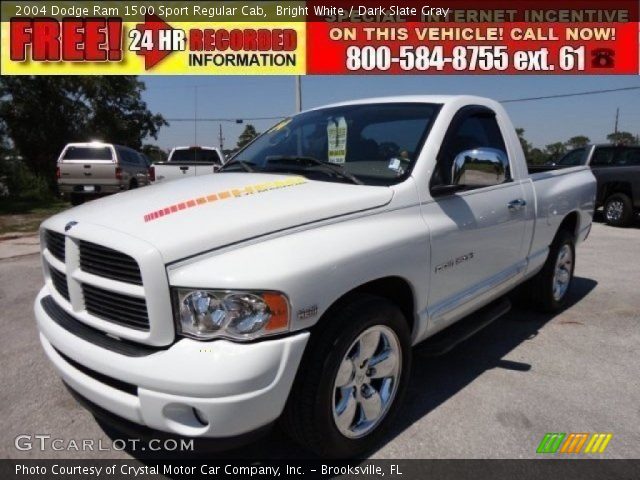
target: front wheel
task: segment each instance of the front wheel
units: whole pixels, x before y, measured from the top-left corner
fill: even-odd
[[[399,308],[388,300],[363,294],[341,309],[315,332],[317,340],[312,337],[283,415],[284,427],[292,438],[322,457],[343,458],[356,456],[373,448],[381,439],[391,422],[405,392],[411,366],[410,335],[407,322]]]
[[[626,195],[621,193],[616,193],[607,198],[604,207],[604,214],[607,224],[618,227],[624,227],[630,225],[633,215],[633,206],[630,198]]]

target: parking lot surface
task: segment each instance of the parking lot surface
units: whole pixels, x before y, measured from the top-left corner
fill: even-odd
[[[408,395],[397,420],[385,443],[370,455],[375,458],[535,458],[537,446],[547,432],[605,432],[614,434],[605,453],[598,456],[609,458],[640,458],[640,356],[637,349],[640,344],[640,228],[618,229],[595,223],[590,238],[579,249],[570,305],[565,311],[553,316],[515,309],[443,357],[429,358],[416,355]],[[43,281],[38,254],[33,254],[0,259],[0,385],[0,408],[0,458],[124,458],[147,455],[143,452],[105,451],[120,434],[98,424],[91,415],[76,404],[54,372],[41,349],[31,305]],[[247,448],[211,454],[207,443],[196,443],[196,452],[214,457],[293,458],[307,455],[277,430]],[[52,439],[64,439],[57,445],[94,440],[94,451],[39,449],[20,451],[14,445],[16,436],[21,435],[50,435]]]

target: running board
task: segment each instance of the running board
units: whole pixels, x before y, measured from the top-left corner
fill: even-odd
[[[490,324],[497,319],[511,310],[511,302],[506,296],[493,302],[465,318],[460,320],[416,346],[415,350],[419,355],[430,356],[438,356],[447,353],[459,344]]]

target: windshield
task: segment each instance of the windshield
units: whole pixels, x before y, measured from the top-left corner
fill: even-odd
[[[569,152],[558,161],[556,165],[571,166],[578,166],[586,164],[586,154],[587,150],[584,148],[579,148]]]
[[[361,183],[373,185],[389,185],[399,182],[409,174],[441,105],[419,103],[383,103],[335,107],[306,112],[283,120],[238,153],[224,170],[241,170],[240,165],[247,171],[294,172],[317,180],[344,181],[350,176],[357,178],[351,183]]]
[[[194,148],[175,149],[172,154],[169,160],[171,162],[187,162],[210,163],[220,163],[220,158],[215,150],[194,147]]]

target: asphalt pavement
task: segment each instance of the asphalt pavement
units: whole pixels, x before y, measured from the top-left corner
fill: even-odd
[[[568,309],[554,316],[515,309],[443,357],[429,358],[416,355],[408,394],[394,428],[380,449],[370,454],[374,458],[537,458],[536,449],[546,432],[604,432],[614,434],[604,454],[590,455],[609,458],[640,458],[640,294],[640,228],[619,229],[595,223],[589,240],[578,249],[576,275]],[[124,434],[99,425],[89,413],[78,406],[54,372],[41,349],[31,305],[42,282],[39,255],[24,252],[25,245],[18,245],[19,256],[4,255],[0,262],[0,433],[0,458],[130,458],[128,451],[114,450],[114,439],[128,439]],[[196,449],[212,457],[296,458],[307,455],[277,429],[248,447],[215,454],[207,443],[196,443]],[[31,449],[19,450],[14,443],[18,435],[49,435],[44,452],[34,440]],[[91,440],[95,449],[79,452],[67,446]],[[52,439],[61,439],[58,451],[51,446]],[[136,450],[135,456],[147,455]]]

